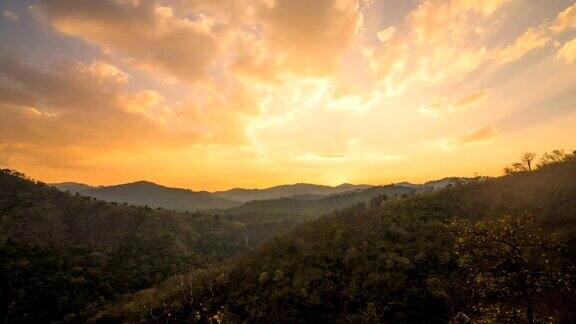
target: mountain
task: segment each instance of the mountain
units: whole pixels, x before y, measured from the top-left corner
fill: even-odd
[[[337,209],[360,203],[368,203],[374,199],[381,198],[382,201],[406,198],[433,190],[433,188],[428,186],[420,186],[412,187],[396,185],[387,185],[385,186],[376,186],[365,189],[348,190],[340,193],[335,193],[327,196],[321,195],[301,195],[275,199],[249,201],[238,207],[224,211],[225,213],[236,214],[255,212],[261,213],[284,214],[319,216],[329,213]]]
[[[68,191],[110,202],[137,204],[183,211],[188,210],[219,210],[238,207],[243,203],[247,204],[237,210],[242,211],[267,211],[279,213],[305,215],[322,214],[358,202],[366,202],[378,194],[394,195],[411,194],[415,191],[422,192],[441,189],[446,187],[469,182],[471,178],[459,178],[453,177],[428,182],[424,184],[413,184],[405,182],[389,186],[380,186],[374,191],[369,190],[375,186],[367,185],[357,185],[346,183],[333,187],[329,186],[301,183],[289,185],[283,185],[262,189],[252,189],[236,188],[229,190],[210,193],[205,191],[197,192],[185,189],[165,187],[148,181],[140,181],[132,183],[109,186],[92,187],[84,184],[71,182],[61,183],[52,185],[63,191]],[[340,194],[351,194],[343,197],[332,197]],[[400,191],[395,192],[392,187]]]
[[[433,187],[435,190],[454,186],[458,184],[464,184],[468,183],[470,179],[469,178],[459,177],[448,177],[442,179],[429,181],[424,183],[423,185]]]
[[[147,288],[169,277],[191,269],[203,268],[212,263],[233,255],[246,248],[246,234],[250,233],[251,245],[287,231],[308,217],[269,215],[217,216],[194,212],[181,213],[169,210],[105,202],[60,191],[53,186],[34,181],[13,170],[0,170],[0,317],[6,323],[62,322],[81,322],[97,309],[125,294]],[[142,195],[164,192],[165,188],[149,183],[135,184]],[[123,186],[114,189],[122,191]]]
[[[259,246],[221,264],[180,276],[105,308],[93,319],[105,322],[208,322],[212,320],[230,323],[280,323],[396,323],[537,322],[531,318],[554,323],[573,323],[576,319],[573,303],[576,293],[576,163],[575,159],[529,172],[520,172],[505,177],[476,181],[381,204],[356,205],[304,224],[288,234]]]
[[[65,182],[61,183],[56,183],[50,184],[53,186],[57,188],[62,191],[69,191],[73,194],[93,189],[95,189],[98,187],[91,186],[86,184],[74,182]]]
[[[407,182],[400,182],[402,183],[397,183],[394,185],[408,187],[412,188],[416,188],[424,186],[420,184],[415,184]]]
[[[167,187],[146,181],[137,181],[139,182],[96,188],[80,191],[80,194],[91,197],[110,202],[117,202],[121,203],[126,202],[131,204],[146,205],[155,208],[159,207],[181,211],[192,210],[201,210],[229,208],[239,206],[238,202],[215,196],[207,192],[196,192],[184,189]]]
[[[343,184],[333,187],[329,186],[301,183],[288,185],[281,185],[264,189],[253,189],[235,188],[230,190],[214,192],[214,194],[220,197],[236,201],[245,202],[257,200],[265,200],[283,198],[300,195],[327,195],[345,192],[348,191],[365,189],[371,187],[370,185],[363,185]]]
[[[362,185],[344,184],[334,187],[310,184],[282,185],[265,189],[247,189],[239,188],[211,193],[203,191],[197,192],[185,189],[165,187],[148,181],[140,181],[132,183],[110,186],[103,186],[95,187],[79,183],[70,182],[51,184],[62,191],[68,191],[110,202],[126,203],[178,210],[198,210],[223,209],[237,207],[243,202],[259,200],[277,199],[283,197],[293,197],[297,199],[319,199],[334,194],[369,188],[369,185]]]

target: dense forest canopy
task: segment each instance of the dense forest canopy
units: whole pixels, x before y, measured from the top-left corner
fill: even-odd
[[[385,322],[389,323],[502,322],[575,322],[576,315],[573,303],[576,274],[576,162],[573,155],[566,155],[561,161],[540,166],[536,171],[523,170],[504,177],[458,186],[437,192],[382,204],[358,204],[305,224],[293,231],[221,264],[173,278],[154,288],[147,289],[116,305],[110,306],[92,319],[99,321],[124,321],[257,322]]]
[[[176,274],[226,258],[246,248],[245,233],[251,233],[255,244],[287,230],[309,217],[249,213],[237,216],[221,216],[189,212],[183,213],[163,209],[104,202],[91,198],[62,192],[51,186],[26,178],[23,174],[9,170],[0,170],[0,315],[10,321],[41,321],[81,317],[124,294],[146,288]]]
[[[237,208],[207,212],[181,212],[122,203],[110,203],[61,191],[11,170],[0,170],[0,313],[6,322],[62,321],[67,322],[355,322],[557,322],[576,321],[573,305],[576,274],[576,155],[555,151],[537,160],[531,155],[524,155],[522,161],[505,170],[508,176],[457,181],[443,190],[405,185],[379,186],[325,197],[305,196],[251,202]]]

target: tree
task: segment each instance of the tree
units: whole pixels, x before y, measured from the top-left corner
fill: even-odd
[[[567,153],[566,154],[564,150],[555,149],[557,150],[554,150],[549,153],[544,153],[538,164],[538,168],[543,167],[572,160],[576,157],[576,152],[574,153]]]
[[[529,152],[525,152],[522,156],[520,162],[517,162],[513,163],[509,166],[504,168],[503,172],[507,175],[509,175],[514,173],[521,172],[532,171],[532,163],[536,156],[536,153]]]
[[[521,161],[524,165],[526,167],[527,171],[532,171],[532,163],[535,158],[536,158],[537,154],[532,152],[524,152],[522,156]]]
[[[531,214],[522,214],[515,216],[505,216],[498,219],[473,222],[462,220],[451,221],[445,228],[454,238],[454,250],[464,281],[463,287],[470,290],[473,297],[472,306],[468,311],[472,317],[476,316],[480,321],[484,320],[500,322],[517,321],[520,316],[529,323],[534,323],[536,319],[543,318],[545,314],[537,314],[535,306],[545,293],[554,289],[562,280],[561,272],[554,262],[554,256],[562,246],[558,235],[549,233],[538,227]],[[517,314],[519,309],[524,309],[524,314]]]
[[[553,150],[552,152],[548,153],[544,153],[540,161],[540,166],[563,162],[567,157],[567,154],[563,151],[565,150]]]

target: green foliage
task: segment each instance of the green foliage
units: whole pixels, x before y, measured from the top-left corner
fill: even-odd
[[[463,295],[473,296],[470,300],[471,304],[460,314],[479,322],[512,322],[525,321],[529,323],[540,322],[559,322],[558,314],[550,311],[560,306],[554,298],[548,298],[553,294],[562,294],[568,299],[571,282],[564,276],[571,271],[565,268],[561,261],[563,243],[559,235],[546,231],[537,225],[532,215],[526,213],[513,216],[507,215],[497,219],[491,219],[474,222],[463,220],[455,220],[444,226],[447,233],[454,237],[454,253],[460,269],[458,280],[461,284],[460,291]]]
[[[461,184],[436,192],[420,193],[396,186],[382,187],[320,199],[282,200],[244,205],[257,207],[207,213],[184,213],[104,202],[63,193],[11,171],[0,172],[0,305],[3,316],[11,321],[42,321],[53,320],[111,322],[191,322],[214,323],[309,322],[398,323],[499,322],[528,320],[530,303],[534,321],[575,322],[576,315],[570,301],[575,300],[576,215],[576,162],[570,155],[558,162],[548,163],[531,172],[519,172],[505,177]],[[254,233],[259,242],[270,239],[253,249],[243,249],[246,232]],[[329,215],[317,217],[326,210],[333,210]],[[291,229],[287,235],[277,236]]]
[[[212,263],[233,255],[244,248],[243,236],[246,231],[254,232],[259,242],[290,229],[304,219],[283,217],[276,218],[253,214],[249,215],[217,217],[210,214],[176,212],[167,210],[98,201],[92,198],[61,192],[54,188],[27,178],[23,174],[10,170],[0,170],[0,318],[15,321],[41,322],[66,319],[80,321],[101,307],[123,295],[147,288],[171,276]]]
[[[223,263],[168,280],[144,298],[137,296],[101,311],[93,320],[138,322],[158,321],[208,322],[215,317],[226,322],[365,323],[438,323],[466,321],[470,319],[496,322],[511,317],[501,313],[522,300],[522,285],[517,286],[513,279],[524,276],[526,289],[532,294],[535,319],[544,321],[575,322],[575,313],[568,303],[574,299],[574,244],[566,244],[566,248],[558,251],[559,241],[576,242],[576,162],[563,162],[531,172],[457,186],[441,191],[381,204],[357,204],[304,224],[289,234],[275,239]],[[523,251],[518,258],[507,247],[480,239],[480,234],[522,246]],[[485,287],[483,294],[471,294],[467,267],[474,267],[470,275],[483,280],[476,284]],[[489,220],[496,215],[524,215],[524,211],[534,215],[534,219],[505,217],[495,221]],[[470,259],[472,251],[480,248],[491,251],[485,258]],[[470,222],[456,222],[448,232],[445,225],[456,219],[465,219]],[[553,282],[563,288],[553,290],[544,286]]]

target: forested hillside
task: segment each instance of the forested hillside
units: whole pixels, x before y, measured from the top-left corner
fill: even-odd
[[[273,240],[222,264],[176,277],[156,287],[138,293],[115,306],[109,307],[93,319],[98,321],[163,322],[178,321],[267,323],[271,322],[320,323],[378,323],[513,322],[544,322],[567,323],[576,321],[574,306],[576,239],[576,163],[572,154],[557,162],[543,165],[536,171],[518,169],[504,177],[468,184],[384,204],[358,204],[306,224],[289,234]]]
[[[358,203],[368,203],[372,200],[375,200],[371,203],[379,203],[412,197],[419,194],[432,191],[434,187],[424,186],[417,186],[411,187],[400,185],[388,185],[384,186],[377,186],[361,190],[357,190],[326,196],[310,196],[308,195],[266,200],[248,202],[239,207],[230,209],[224,212],[234,214],[251,212],[272,213],[318,216]]]
[[[78,320],[121,295],[146,288],[170,276],[211,263],[232,255],[245,248],[245,234],[251,233],[252,245],[272,236],[286,231],[306,218],[258,215],[221,217],[197,213],[180,213],[167,210],[98,201],[94,199],[62,192],[53,187],[29,179],[14,170],[0,170],[0,318],[10,323],[19,321],[44,322],[66,318]]]

